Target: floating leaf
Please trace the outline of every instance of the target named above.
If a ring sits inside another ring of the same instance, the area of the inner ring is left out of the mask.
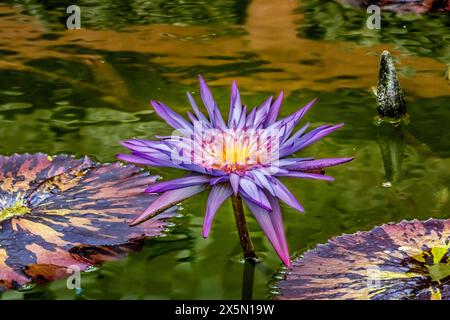
[[[167,225],[165,220],[175,215],[175,208],[171,208],[163,214],[136,227],[127,225],[154,200],[155,196],[141,192],[149,185],[155,182],[156,177],[141,172],[137,167],[118,163],[102,164],[93,161],[89,158],[77,159],[64,155],[52,157],[40,153],[32,155],[28,154],[7,156],[0,156],[0,288],[16,288],[31,281],[42,282],[69,276],[71,272],[67,269],[75,266],[83,270],[92,265],[119,258],[130,251],[139,250],[145,237],[159,236]]]
[[[280,294],[277,299],[420,299],[450,299],[450,220],[431,219],[423,222],[415,220],[410,222],[404,221],[397,224],[386,224],[366,232],[359,232],[334,238],[325,244],[319,245],[294,261],[292,269],[288,271],[277,285]]]
[[[421,14],[426,13],[430,11],[434,11],[445,12],[450,10],[450,5],[446,1],[426,0],[428,1],[422,0],[373,0],[369,1],[365,0],[337,0],[337,2],[354,6],[357,6],[365,10],[371,5],[375,5],[379,7],[384,11],[389,11],[397,13],[412,13]]]

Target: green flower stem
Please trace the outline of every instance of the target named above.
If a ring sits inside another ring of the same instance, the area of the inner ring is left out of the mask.
[[[239,236],[245,259],[256,259],[256,255],[251,239],[245,217],[241,196],[237,195],[232,195],[231,198],[236,224],[238,230]]]

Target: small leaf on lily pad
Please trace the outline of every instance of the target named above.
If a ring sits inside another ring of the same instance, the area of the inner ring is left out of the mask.
[[[276,286],[279,294],[275,299],[371,299],[375,300],[420,299],[450,299],[450,220],[431,219],[426,221],[404,221],[397,224],[386,224],[366,232],[359,232],[334,238],[305,253],[294,261],[290,270],[286,272]]]
[[[145,238],[160,235],[167,226],[166,220],[176,214],[175,206],[160,215],[136,227],[127,225],[157,197],[143,192],[146,187],[156,181],[156,177],[140,171],[137,167],[130,165],[125,166],[119,163],[101,164],[93,161],[87,157],[78,159],[65,155],[51,157],[41,153],[6,156],[0,156],[0,289],[20,287],[31,281],[44,282],[70,276],[67,267],[76,266],[83,270],[93,265],[123,257],[126,253],[140,249]]]

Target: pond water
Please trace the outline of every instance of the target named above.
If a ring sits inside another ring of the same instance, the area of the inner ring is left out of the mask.
[[[7,1],[0,5],[0,154],[44,152],[50,154],[67,153],[79,156],[87,154],[103,162],[114,161],[116,153],[125,151],[118,142],[131,137],[149,138],[170,133],[171,129],[152,111],[148,100],[157,98],[181,113],[188,110],[186,90],[198,98],[197,74],[202,74],[210,85],[221,109],[227,112],[231,80],[237,80],[244,103],[253,107],[283,89],[286,97],[281,113],[286,116],[317,96],[318,101],[305,118],[314,126],[326,123],[346,123],[343,128],[301,152],[301,156],[328,157],[356,157],[353,162],[326,171],[337,179],[333,183],[305,180],[285,181],[307,211],[303,215],[283,206],[288,243],[291,251],[300,253],[334,236],[369,229],[386,222],[408,219],[448,218],[450,211],[449,188],[450,184],[449,79],[449,15],[435,13],[419,16],[382,12],[381,30],[366,29],[367,12],[330,1],[310,0],[297,1],[239,0],[209,1],[155,0],[80,1],[82,29],[66,30],[66,9],[72,1],[30,1],[24,4],[20,1]],[[203,240],[201,233],[206,197],[205,193],[183,203],[180,217],[175,219],[173,228],[167,236],[148,241],[143,250],[84,274],[80,291],[67,290],[65,280],[2,294],[2,299],[241,299],[243,266],[239,261],[240,247],[230,204],[224,205],[217,214],[210,237]],[[373,124],[377,109],[371,87],[376,86],[379,55],[385,49],[395,56],[399,79],[405,93],[410,121],[399,133],[387,133]],[[253,298],[264,299],[271,295],[269,283],[280,262],[255,220],[249,216],[249,224],[256,248],[264,258],[256,267]],[[387,149],[394,155],[393,180],[388,184],[383,159],[389,158]],[[149,169],[168,180],[181,174],[170,170]]]

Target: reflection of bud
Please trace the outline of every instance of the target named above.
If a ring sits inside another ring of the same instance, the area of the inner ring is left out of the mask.
[[[405,138],[406,130],[402,124],[395,126],[389,123],[381,123],[377,129],[377,136],[384,164],[386,181],[385,186],[390,186],[394,182],[396,182],[400,179],[402,163],[404,157],[406,144],[406,136]]]
[[[75,5],[70,5],[68,8],[67,6],[66,13],[72,14],[67,18],[66,22],[66,25],[68,29],[80,29],[81,27],[81,10],[79,6]]]
[[[368,17],[366,24],[367,28],[371,30],[375,29],[379,29],[381,28],[381,24],[380,7],[376,5],[370,5],[367,9],[367,13],[372,15]]]
[[[70,265],[72,266],[68,266],[66,272],[72,275],[68,277],[66,284],[68,289],[71,290],[75,289],[79,290],[81,287],[81,271],[79,266],[75,265]]]

